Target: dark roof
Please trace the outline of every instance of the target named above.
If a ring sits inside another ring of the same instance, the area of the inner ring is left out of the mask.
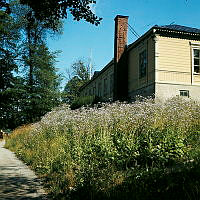
[[[187,36],[190,35],[196,38],[197,36],[199,41],[200,29],[190,27],[174,24],[171,25],[164,25],[158,26],[160,25],[155,25],[150,29],[143,35],[131,44],[127,45],[129,51],[130,50],[145,38],[150,34],[154,33],[171,32],[171,34],[178,34],[178,36],[181,32],[181,37],[183,37],[183,34],[187,34]]]
[[[171,30],[183,32],[194,33],[198,33],[196,34],[200,33],[200,29],[190,27],[179,25],[174,24],[172,25],[166,25],[160,26],[156,25],[153,27],[158,28]]]

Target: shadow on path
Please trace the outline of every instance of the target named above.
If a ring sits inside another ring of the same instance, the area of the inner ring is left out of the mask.
[[[30,170],[27,166],[17,159],[13,153],[3,147],[2,143],[0,146],[0,200],[47,200],[46,194],[45,193],[41,185],[40,184],[40,180],[35,176],[34,172]]]
[[[8,177],[4,175],[0,175],[0,200],[23,200],[27,199],[34,200],[39,200],[46,199],[44,195],[42,195],[38,194],[37,182],[36,180],[30,180],[25,177],[14,177],[10,176]]]

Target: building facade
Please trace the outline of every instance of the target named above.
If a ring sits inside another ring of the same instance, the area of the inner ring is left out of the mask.
[[[137,95],[145,96],[153,96],[156,98],[164,100],[176,96],[182,96],[200,100],[200,29],[192,28],[178,25],[154,26],[137,40],[133,43],[127,46],[128,16],[117,16],[115,19],[115,34],[114,59],[103,68],[100,72],[96,72],[91,80],[80,89],[80,96],[96,95],[105,100],[134,100]]]

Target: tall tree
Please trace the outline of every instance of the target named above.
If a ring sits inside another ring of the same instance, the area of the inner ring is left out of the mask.
[[[14,115],[13,114],[16,110],[17,108],[15,102],[16,104],[16,98],[15,100],[16,95],[15,84],[17,80],[18,79],[14,76],[14,72],[17,72],[18,68],[15,58],[18,56],[18,49],[17,42],[19,38],[19,30],[13,18],[11,17],[3,11],[0,11],[0,127],[8,127],[13,119]]]
[[[56,73],[55,64],[55,53],[51,53],[48,48],[45,42],[47,34],[51,31],[54,31],[49,23],[45,21],[40,21],[36,18],[32,9],[24,6],[20,6],[25,10],[24,14],[18,12],[18,17],[22,20],[24,25],[22,28],[24,35],[23,34],[24,41],[22,45],[23,47],[22,54],[22,58],[25,71],[25,75],[26,93],[26,97],[23,102],[24,102],[24,113],[27,122],[33,122],[40,119],[40,117],[50,110],[59,103],[59,89],[58,91],[59,83],[59,77]],[[61,27],[60,21],[58,21],[56,31],[58,32]]]
[[[34,55],[31,56],[33,68],[32,75],[32,82],[30,86],[29,73],[26,79],[26,84],[27,92],[26,94],[24,112],[26,116],[28,122],[33,122],[40,119],[41,115],[42,116],[60,103],[60,92],[59,88],[60,82],[60,76],[56,74],[55,64],[56,60],[55,62],[56,53],[51,53],[48,49],[45,44],[39,44],[35,50],[34,48]]]
[[[46,36],[52,29],[48,24],[48,22],[38,21],[34,16],[31,8],[17,4],[13,4],[11,8],[12,12],[12,18],[4,11],[0,11],[0,45],[0,115],[0,128],[6,128],[8,127],[13,128],[19,125],[39,120],[41,116],[59,104],[60,100],[59,83],[60,79],[56,72],[55,65],[55,53],[51,53],[48,49],[45,42]],[[56,24],[60,27],[60,21]]]
[[[71,66],[71,72],[69,76],[69,79],[65,86],[63,94],[63,101],[67,103],[72,103],[79,95],[79,91],[80,87],[84,85],[85,83],[89,81],[91,71],[90,68],[90,64],[82,59],[78,59],[78,60],[74,62]]]

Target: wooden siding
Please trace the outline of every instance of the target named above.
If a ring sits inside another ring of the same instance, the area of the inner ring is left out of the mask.
[[[113,84],[114,84],[114,80],[110,80],[113,78],[114,70],[114,64],[111,64],[105,71],[96,77],[87,85],[81,90],[81,92],[80,96],[84,96],[95,95],[101,97],[103,97],[104,100],[108,100],[110,97],[112,100],[113,96],[113,87],[115,87],[110,85]],[[105,85],[105,81],[106,83],[106,90],[104,87]],[[88,92],[91,91],[91,93]],[[100,88],[100,92],[99,90]]]
[[[166,83],[181,84],[185,84],[189,85],[194,84],[199,84],[200,82],[200,76],[198,75],[193,75],[192,72],[192,43],[197,43],[197,41],[193,41],[185,39],[175,38],[157,36],[158,41],[157,55],[158,55],[157,59],[156,74],[156,82]]]
[[[143,96],[151,95],[155,93],[155,97],[162,97],[165,99],[169,98],[173,96],[179,95],[180,90],[187,90],[190,92],[190,96],[195,98],[198,97],[199,99],[199,93],[200,85],[200,74],[193,74],[192,57],[192,48],[195,47],[200,48],[200,41],[197,41],[186,39],[167,37],[156,35],[150,35],[148,38],[142,39],[137,43],[133,43],[133,45],[128,47],[127,51],[128,83],[128,94],[131,99],[136,95],[145,95]],[[106,100],[110,98],[113,99],[113,93],[114,81],[111,87],[111,78],[114,73],[114,63],[112,63],[107,65],[96,78],[92,79],[89,84],[84,87],[81,92],[81,96],[94,95],[101,96]],[[140,78],[139,69],[139,59],[140,55],[145,49],[147,53],[147,67],[146,76]],[[119,84],[123,85],[123,81],[119,79]],[[99,85],[101,85],[101,91],[97,90]],[[106,92],[104,86],[106,81],[107,90]]]
[[[155,82],[155,43],[152,37],[145,39],[144,41],[138,44],[139,45],[135,47],[128,51],[128,90],[129,94],[136,90],[137,90],[143,87],[146,87],[151,84]],[[145,77],[141,78],[139,78],[139,55],[143,50],[147,50],[147,73]]]
[[[194,84],[200,85],[200,75],[194,75],[193,81],[194,79]]]

